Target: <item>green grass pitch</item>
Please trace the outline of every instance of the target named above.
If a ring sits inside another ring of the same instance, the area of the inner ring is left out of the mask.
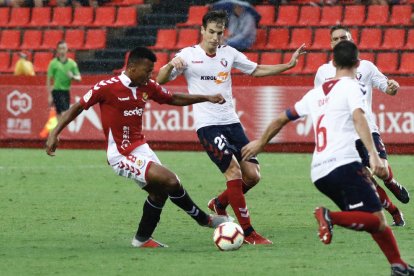
[[[259,185],[248,193],[246,197],[253,224],[258,232],[274,241],[273,246],[244,246],[236,252],[219,252],[212,242],[212,229],[202,228],[168,200],[154,237],[171,247],[163,249],[150,250],[131,248],[130,241],[135,232],[146,195],[132,182],[115,175],[106,162],[105,151],[81,150],[58,150],[55,158],[48,157],[43,150],[17,149],[0,149],[0,275],[219,275],[390,275],[389,265],[370,235],[335,227],[332,245],[325,246],[319,241],[316,234],[317,226],[312,213],[316,206],[321,205],[337,210],[330,200],[318,192],[310,181],[309,172],[311,154],[260,154],[262,179]],[[176,172],[194,200],[206,211],[207,201],[225,188],[224,180],[218,169],[211,163],[204,152],[156,152],[164,165]],[[403,228],[393,228],[403,257],[407,262],[414,263],[414,215],[413,201],[406,205],[400,203],[389,193],[391,198],[404,213],[408,225]],[[390,159],[396,178],[414,193],[413,172],[414,156],[394,155]]]

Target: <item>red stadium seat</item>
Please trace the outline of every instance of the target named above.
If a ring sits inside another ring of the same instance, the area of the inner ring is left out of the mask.
[[[155,62],[154,67],[154,72],[158,72],[160,68],[169,62],[169,54],[165,52],[156,52],[157,61]]]
[[[352,26],[363,25],[364,20],[365,18],[365,6],[363,5],[354,5],[350,6],[345,6],[344,14],[344,18],[342,22],[343,26],[344,25]]]
[[[21,36],[20,30],[9,30],[7,29],[2,31],[0,42],[0,49],[19,49],[21,41],[20,35]]]
[[[245,52],[242,54],[246,55],[247,58],[252,61],[256,63],[260,62],[259,61],[259,53],[257,52]]]
[[[282,62],[282,53],[280,52],[262,52],[261,55],[260,64],[268,65],[272,65],[279,64]]]
[[[404,46],[404,49],[409,50],[413,50],[414,48],[414,29],[409,29],[408,31],[407,40]]]
[[[310,6],[303,6],[300,11],[300,15],[297,24],[301,26],[318,26],[320,21],[320,14],[321,10],[320,7]]]
[[[53,58],[54,56],[52,52],[35,52],[34,54],[33,61],[34,69],[36,73],[42,73],[47,72],[48,67],[49,63]]]
[[[404,29],[390,28],[386,28],[384,32],[384,38],[383,42],[381,46],[382,49],[390,49],[388,50],[397,49],[402,49],[404,45],[405,35],[405,31]]]
[[[399,73],[406,74],[413,74],[414,72],[414,53],[410,52],[403,52],[401,55],[401,60],[399,69]]]
[[[177,26],[189,26],[187,27],[194,26],[201,26],[202,24],[202,19],[205,13],[206,14],[208,10],[208,7],[206,6],[190,6],[189,8],[188,17],[187,21],[183,23],[178,23]]]
[[[314,35],[314,39],[313,43],[310,48],[319,50],[322,49],[326,50],[331,49],[331,40],[330,29],[328,28],[317,28],[315,31]]]
[[[271,50],[275,50],[286,49],[288,48],[289,38],[289,30],[286,28],[273,28],[269,30],[268,41],[265,47],[266,49]]]
[[[115,20],[116,11],[115,7],[97,7],[96,10],[95,14],[95,18],[91,26],[97,26],[95,27],[106,26],[111,26],[114,24]]]
[[[282,74],[301,74],[304,66],[304,56],[302,55],[303,56],[299,57],[297,65],[293,68],[283,72]],[[283,56],[282,63],[288,63],[291,59],[293,52],[285,52]]]
[[[29,23],[29,26],[32,27],[40,27],[47,26],[50,24],[51,18],[51,8],[49,7],[35,7],[37,8],[32,8],[32,12],[31,19]]]
[[[82,29],[67,29],[65,33],[65,40],[67,44],[69,49],[83,49],[84,45],[85,37],[85,31]]]
[[[67,57],[73,59],[71,60],[75,60],[76,54],[76,52],[72,51],[70,51],[67,53]]]
[[[359,30],[356,28],[350,28],[350,31],[353,42],[358,45],[360,37],[359,34]]]
[[[0,51],[0,72],[9,72],[10,68],[10,53],[7,51]]]
[[[398,54],[394,52],[385,52],[383,53],[377,53],[376,61],[376,65],[380,70],[382,72],[386,74],[393,74],[398,73],[397,67],[398,65]]]
[[[326,63],[327,63],[327,55],[324,51],[323,53],[310,53],[306,54],[306,63],[304,68],[302,72],[306,74],[312,74],[316,73],[317,69],[322,65]]]
[[[372,5],[368,6],[368,12],[366,20],[364,25],[372,26],[379,25],[383,25],[387,22],[388,22],[389,9],[388,5]]]
[[[312,41],[312,30],[308,28],[294,28],[292,31],[291,36],[291,40],[287,47],[290,49],[295,49],[299,47],[304,43],[305,43],[307,47],[311,47]]]
[[[175,46],[176,49],[180,49],[200,43],[199,42],[199,29],[181,29],[178,35],[177,43]]]
[[[267,39],[267,29],[257,29],[256,40],[254,44],[253,44],[251,48],[254,49],[264,49],[266,45]]]
[[[52,26],[69,26],[72,21],[72,8],[70,7],[55,7],[53,10],[53,15],[51,23]]]
[[[392,12],[390,16],[388,24],[397,26],[402,25],[411,25],[412,6],[410,5],[393,5],[392,8]]]
[[[259,22],[259,26],[264,26],[271,25],[274,23],[275,17],[275,7],[270,5],[257,5],[255,8],[257,12],[261,15],[261,18]]]
[[[92,24],[94,16],[94,8],[90,7],[78,7],[74,9],[74,13],[73,20],[71,24],[71,26],[87,26],[91,24]]]
[[[279,6],[277,19],[275,23],[275,25],[284,26],[288,26],[295,25],[297,22],[298,18],[299,6],[293,5],[289,6],[285,6],[281,5],[283,6]]]
[[[375,56],[373,52],[360,52],[359,54],[359,58],[363,60],[367,60],[373,62],[374,62]]]
[[[6,8],[2,7],[0,9],[0,27],[4,27],[8,25],[9,20],[10,8]]]
[[[358,45],[359,49],[379,49],[380,47],[381,42],[382,38],[382,30],[379,28],[372,29],[368,28],[364,28],[363,30],[362,28],[360,40]]]
[[[86,33],[85,45],[84,45],[83,49],[101,49],[105,48],[106,44],[106,29],[88,29]]]
[[[339,24],[341,22],[343,9],[342,6],[323,6],[322,8],[321,15],[321,19],[319,23],[320,26],[331,26]]]
[[[10,27],[24,27],[28,25],[30,17],[30,8],[12,8],[8,25]]]
[[[115,22],[113,26],[118,27],[130,26],[134,26],[137,25],[137,12],[136,7],[119,7],[117,13],[117,17]]]
[[[42,41],[42,31],[40,30],[26,30],[24,33],[22,43],[20,47],[22,49],[35,49],[33,50],[39,49]]]
[[[58,42],[62,40],[63,40],[63,30],[59,30],[55,29],[56,30],[51,29],[53,30],[45,30],[43,33],[43,40],[41,46],[40,44],[40,49],[48,49],[53,50],[51,49],[56,49],[57,45]]]
[[[177,31],[174,29],[159,29],[157,35],[157,37],[156,44],[149,48],[156,49],[174,49],[177,41]]]

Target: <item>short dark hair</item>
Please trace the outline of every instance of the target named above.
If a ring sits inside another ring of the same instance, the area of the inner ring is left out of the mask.
[[[58,42],[56,46],[57,49],[61,44],[65,44],[67,42],[65,40],[62,40],[58,41]]]
[[[332,27],[331,27],[330,31],[330,35],[332,35],[333,32],[337,30],[343,30],[349,33],[350,33],[350,31],[348,27],[341,25],[336,25]]]
[[[206,28],[208,23],[212,22],[221,23],[226,26],[228,21],[228,16],[226,11],[224,10],[210,10],[203,16],[202,23],[204,28]]]
[[[155,54],[149,49],[145,47],[136,47],[131,51],[128,57],[127,66],[138,61],[140,59],[147,59],[153,62],[156,62],[157,59]]]
[[[353,43],[354,42],[344,40],[344,41],[339,42],[333,49],[334,62],[338,67],[347,68],[351,68],[355,66],[358,62],[359,60],[358,55],[359,55],[357,46]]]

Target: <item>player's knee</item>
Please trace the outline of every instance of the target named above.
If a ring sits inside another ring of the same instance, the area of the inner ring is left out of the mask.
[[[243,180],[246,184],[247,185],[251,187],[256,185],[257,184],[258,184],[261,179],[261,177],[260,173],[256,173],[252,175],[243,176]]]
[[[181,184],[180,181],[176,175],[170,175],[164,182],[164,186],[166,190],[168,193],[179,190],[181,188]]]

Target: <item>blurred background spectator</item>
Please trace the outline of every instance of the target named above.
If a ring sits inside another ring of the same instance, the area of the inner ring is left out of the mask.
[[[16,76],[34,76],[35,74],[34,70],[33,63],[26,58],[28,57],[27,53],[22,51],[22,52],[19,53],[19,58],[15,65],[14,74]]]

